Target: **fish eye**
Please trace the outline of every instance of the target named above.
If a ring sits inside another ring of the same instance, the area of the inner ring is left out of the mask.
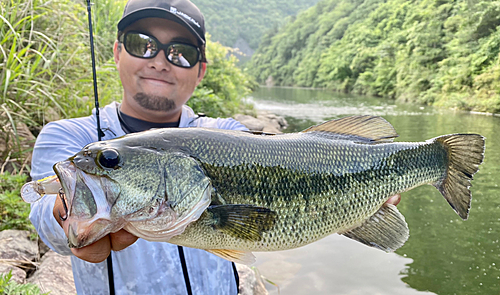
[[[104,168],[111,169],[115,169],[119,167],[121,161],[119,153],[115,150],[111,149],[107,149],[102,151],[97,155],[97,161],[100,166]]]

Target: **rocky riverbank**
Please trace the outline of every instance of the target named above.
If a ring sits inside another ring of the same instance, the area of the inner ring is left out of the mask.
[[[42,241],[34,241],[30,239],[28,231],[10,230],[5,230],[0,232],[0,275],[6,274],[11,272],[12,276],[11,280],[19,284],[24,284],[29,283],[37,285],[42,293],[50,292],[50,295],[59,295],[76,294],[71,266],[71,261],[69,256],[63,256],[54,252],[44,245]],[[264,295],[268,294],[262,279],[249,266],[236,264],[240,279],[240,295]]]
[[[12,271],[12,276],[11,280],[20,284],[31,283],[37,285],[40,289],[42,293],[50,292],[51,295],[66,294],[75,294],[76,290],[74,284],[71,267],[70,257],[60,255],[52,251],[39,240],[32,241],[29,237],[30,233],[28,231],[10,230],[5,230],[0,233],[0,274],[4,274]]]

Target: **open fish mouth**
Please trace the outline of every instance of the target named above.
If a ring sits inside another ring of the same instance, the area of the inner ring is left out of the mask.
[[[112,208],[120,193],[120,188],[118,184],[106,177],[89,174],[77,168],[70,160],[55,163],[54,169],[61,183],[68,209],[67,215],[68,223],[68,242],[70,247],[79,248],[89,245],[110,233],[120,230],[127,222],[123,219],[116,219],[112,217]]]

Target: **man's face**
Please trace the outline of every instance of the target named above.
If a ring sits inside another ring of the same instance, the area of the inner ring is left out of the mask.
[[[124,89],[124,93],[121,110],[127,114],[143,120],[154,122],[165,122],[178,121],[182,106],[188,100],[203,77],[205,72],[205,67],[200,71],[198,64],[191,68],[182,68],[174,65],[167,61],[164,51],[160,51],[156,57],[151,59],[143,59],[131,56],[122,45],[121,50],[117,49],[117,43],[115,43],[114,52],[115,60],[122,84]],[[131,30],[141,32],[155,37],[164,44],[174,41],[179,41],[183,43],[197,44],[196,38],[184,27],[172,21],[159,18],[147,18],[138,21],[126,28],[124,33]]]

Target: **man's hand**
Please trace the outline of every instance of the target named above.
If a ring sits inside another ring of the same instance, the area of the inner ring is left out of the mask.
[[[110,254],[110,250],[116,251],[120,251],[133,244],[137,239],[139,238],[122,229],[115,233],[110,233],[92,244],[78,249],[72,248],[71,251],[77,257],[81,259],[93,263],[103,262]],[[61,220],[60,215],[64,217],[65,215],[64,207],[61,199],[58,196],[54,205],[53,214],[54,217],[65,231],[66,235],[68,234],[68,222]]]
[[[397,194],[389,198],[386,202],[386,204],[398,205],[401,200],[401,195],[399,194]]]

